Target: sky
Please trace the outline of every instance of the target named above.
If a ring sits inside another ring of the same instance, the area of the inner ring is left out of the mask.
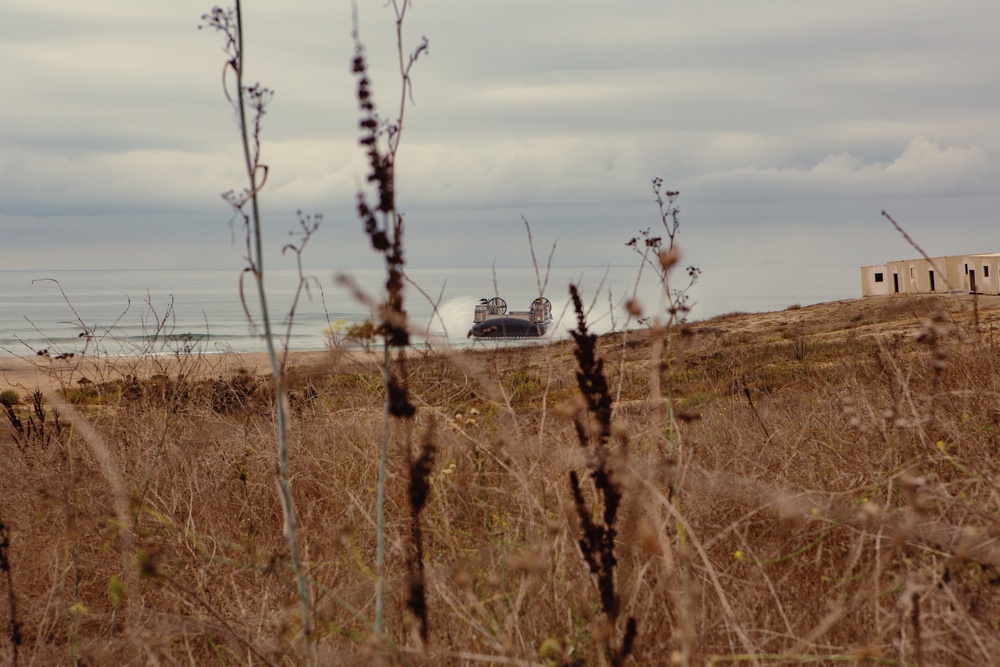
[[[655,176],[679,194],[683,261],[701,264],[778,262],[872,264],[917,255],[879,213],[884,209],[931,255],[1000,251],[1000,39],[1000,4],[993,0],[768,1],[588,0],[415,0],[402,29],[407,54],[426,36],[430,50],[414,65],[397,166],[398,206],[405,215],[407,259],[413,267],[517,266],[531,263],[525,219],[542,262],[555,243],[555,262],[562,266],[626,264],[636,260],[624,243],[640,230],[661,224],[650,183]],[[220,193],[243,186],[238,129],[222,88],[222,36],[197,27],[211,5],[191,0],[0,0],[0,269],[223,268],[242,266],[243,244]],[[292,266],[280,251],[298,225],[296,211],[321,214],[324,222],[305,253],[306,265],[333,269],[378,265],[353,209],[365,171],[352,74],[351,3],[345,0],[248,1],[244,4],[246,77],[276,91],[263,122],[262,160],[270,171],[262,196],[268,267]],[[359,23],[380,112],[394,115],[401,99],[393,11],[383,0],[358,0]]]

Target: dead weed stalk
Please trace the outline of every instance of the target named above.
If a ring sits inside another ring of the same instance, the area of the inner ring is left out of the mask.
[[[607,638],[606,653],[612,665],[621,665],[631,652],[638,631],[635,617],[628,617],[619,637],[618,621],[621,603],[615,587],[615,569],[618,562],[615,553],[616,530],[615,525],[622,498],[622,490],[613,468],[608,443],[611,433],[611,397],[603,369],[603,360],[597,357],[595,351],[597,336],[588,332],[583,304],[576,286],[570,284],[570,292],[578,327],[570,332],[576,345],[574,352],[579,369],[576,374],[578,387],[585,401],[586,410],[577,415],[575,425],[579,443],[587,452],[586,459],[595,492],[601,499],[603,510],[599,513],[587,505],[576,470],[569,472],[569,479],[577,515],[582,533],[578,542],[581,554],[596,581],[602,609],[613,634]],[[596,514],[602,518],[599,522],[591,518]]]

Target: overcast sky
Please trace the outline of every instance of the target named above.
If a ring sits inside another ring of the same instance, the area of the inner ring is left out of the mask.
[[[649,183],[655,176],[680,193],[684,259],[706,263],[783,261],[870,264],[916,255],[879,214],[886,208],[931,255],[1000,251],[1000,4],[994,0],[767,1],[585,0],[416,0],[403,29],[408,52],[425,34],[431,47],[413,70],[414,104],[408,108],[398,165],[399,207],[407,214],[409,259],[416,266],[520,265],[530,261],[521,215],[529,219],[540,255],[557,239],[557,264],[626,264],[634,260],[624,244],[637,230],[660,223]],[[221,88],[222,39],[197,25],[211,5],[192,0],[0,0],[0,269],[239,267],[242,247],[233,241],[221,192],[242,186],[237,127]],[[262,195],[271,251],[275,256],[296,224],[295,210],[322,213],[326,220],[306,256],[310,266],[344,268],[375,263],[352,207],[363,170],[352,75],[351,6],[347,0],[246,1],[246,76],[277,91],[264,122],[263,159],[271,173]],[[400,101],[392,11],[380,0],[359,0],[361,36],[367,47],[379,109],[390,114]]]

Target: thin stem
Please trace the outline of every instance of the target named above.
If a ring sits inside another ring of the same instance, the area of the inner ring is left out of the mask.
[[[79,614],[77,610],[79,599],[80,570],[79,551],[79,540],[77,527],[78,515],[77,494],[72,441],[73,432],[71,427],[66,443],[70,491],[70,529],[74,537],[71,549],[73,580],[71,619],[70,651],[72,663],[74,667],[79,664]]]
[[[384,346],[383,369],[383,380],[386,390],[386,400],[384,406],[382,436],[377,477],[376,521],[377,525],[377,543],[376,566],[378,579],[377,584],[374,630],[377,635],[382,633],[384,597],[384,564],[385,558],[384,535],[384,504],[388,441],[389,437],[390,403],[388,396],[388,390],[391,379],[391,359],[389,346],[387,342]]]
[[[278,470],[276,483],[284,515],[286,539],[293,571],[295,575],[305,638],[311,643],[312,625],[310,611],[308,586],[303,573],[299,557],[294,507],[290,487],[288,467],[287,411],[283,372],[275,346],[264,281],[262,232],[258,197],[257,170],[259,166],[256,155],[251,155],[249,128],[243,91],[243,26],[240,0],[235,0],[237,49],[235,68],[237,101],[244,158],[250,190],[251,224],[255,257],[250,258],[260,303],[264,338],[275,384],[278,457]]]

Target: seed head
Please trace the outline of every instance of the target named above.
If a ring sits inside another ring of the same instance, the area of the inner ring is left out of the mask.
[[[660,265],[664,271],[667,271],[679,261],[680,257],[680,253],[675,245],[667,250],[659,253],[658,257]]]

